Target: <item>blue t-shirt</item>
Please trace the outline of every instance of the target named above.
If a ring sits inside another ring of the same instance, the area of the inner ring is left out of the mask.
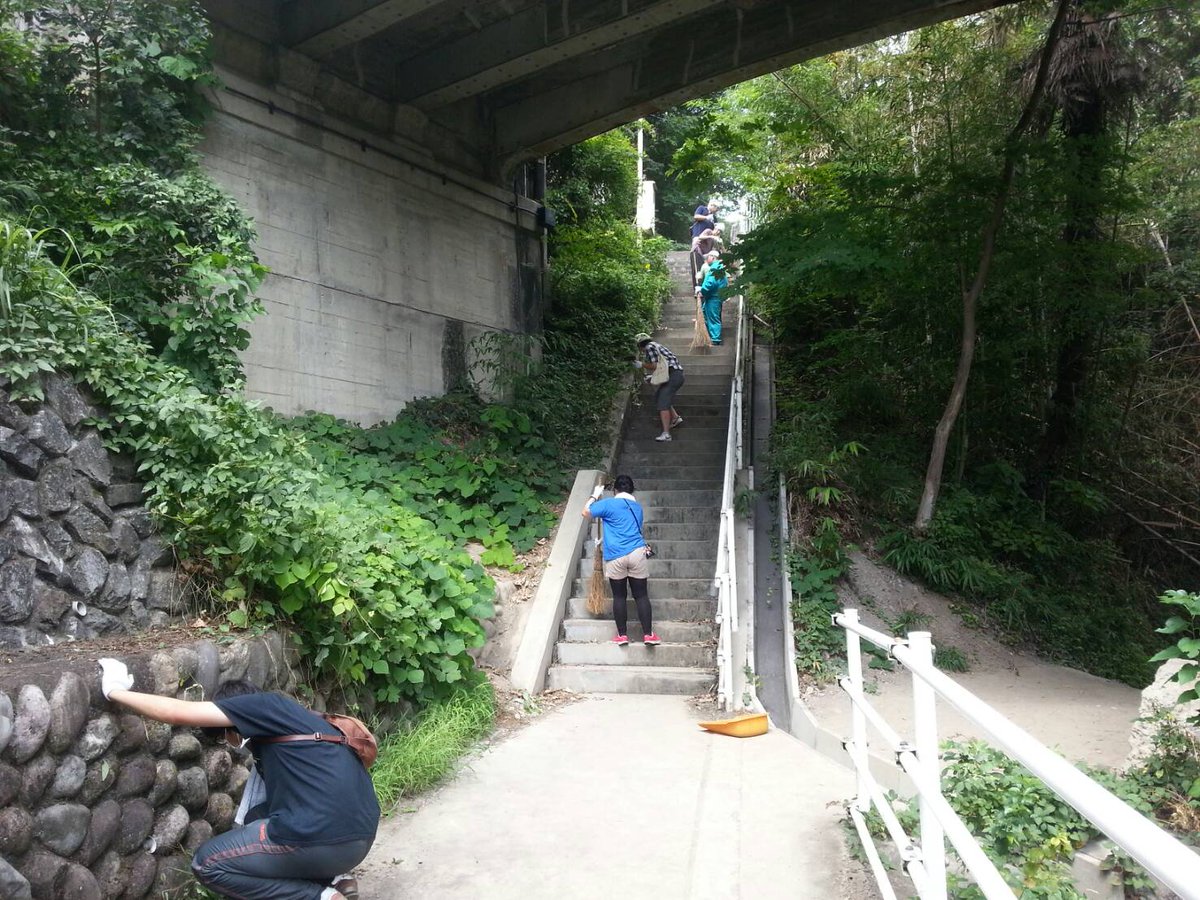
[[[694,238],[698,236],[707,228],[711,226],[712,222],[702,221],[693,221],[690,235]],[[694,215],[706,216],[710,216],[710,209],[705,205],[701,205],[696,208]]]
[[[331,844],[375,837],[380,812],[370,776],[354,751],[343,745],[318,742],[261,743],[254,739],[294,734],[339,733],[324,718],[279,693],[261,692],[214,701],[243,738],[247,738],[265,785],[269,837],[280,844]]]
[[[620,558],[647,544],[640,533],[645,513],[637,502],[615,497],[599,500],[590,505],[591,516],[604,522],[602,558],[607,561]]]

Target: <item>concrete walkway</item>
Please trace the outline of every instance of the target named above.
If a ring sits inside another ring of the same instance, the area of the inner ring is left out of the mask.
[[[474,898],[534,900],[538,898],[722,898],[812,898],[848,900],[875,896],[859,865],[848,860],[841,825],[841,801],[854,792],[850,774],[780,731],[742,740],[709,734],[696,727],[698,717],[686,698],[649,695],[592,695],[536,720],[483,753],[449,785],[417,802],[417,810],[387,820],[359,878],[363,900]]]

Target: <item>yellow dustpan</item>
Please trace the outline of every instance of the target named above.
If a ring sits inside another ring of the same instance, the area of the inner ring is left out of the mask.
[[[700,727],[712,732],[742,738],[765,734],[768,730],[768,716],[764,713],[751,713],[724,720],[698,722]]]

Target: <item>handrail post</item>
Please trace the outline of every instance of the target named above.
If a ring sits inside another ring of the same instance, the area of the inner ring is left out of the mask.
[[[865,715],[852,700],[851,702],[851,746],[850,751],[856,772],[857,786],[857,795],[855,799],[855,807],[862,812],[868,812],[871,807],[871,787],[869,770],[868,740]],[[863,679],[860,638],[851,628],[845,628],[847,643],[847,659],[848,677],[853,688],[861,692],[863,688]],[[840,617],[849,625],[857,625],[859,620],[857,609],[844,609]]]
[[[940,794],[941,773],[936,711],[936,694],[931,686],[914,674],[912,678],[913,685],[914,733],[917,761],[930,784],[937,785]],[[921,847],[931,900],[943,900],[947,897],[944,830],[923,794],[919,801]],[[908,649],[917,661],[933,666],[933,646],[930,632],[910,632],[908,636]]]

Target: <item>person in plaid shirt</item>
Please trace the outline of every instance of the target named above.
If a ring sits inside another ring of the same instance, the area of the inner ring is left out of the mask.
[[[685,381],[683,369],[676,355],[667,347],[652,340],[649,334],[643,332],[635,336],[635,341],[644,358],[634,361],[633,366],[648,374],[653,372],[661,365],[666,365],[669,370],[669,376],[667,381],[658,385],[656,396],[656,405],[662,425],[662,432],[655,440],[659,442],[671,441],[671,429],[681,424],[683,420],[673,406],[674,397]]]

